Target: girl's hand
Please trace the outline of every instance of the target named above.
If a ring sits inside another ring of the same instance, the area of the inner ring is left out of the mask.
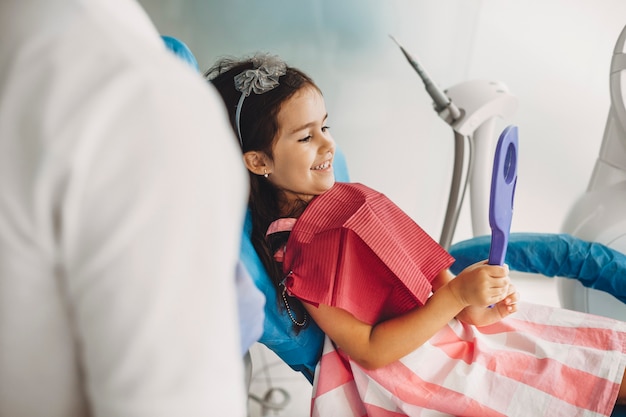
[[[509,294],[507,294],[506,298],[495,304],[493,308],[487,308],[475,306],[467,306],[457,317],[458,319],[468,324],[474,325],[478,327],[492,324],[517,311],[517,303],[519,300],[519,294],[513,284],[509,284]]]
[[[510,279],[508,275],[508,266],[488,265],[485,260],[468,267],[453,279],[447,283],[453,293],[461,305],[466,306],[473,306],[485,308],[490,305],[497,304],[501,302],[510,293],[509,289]]]

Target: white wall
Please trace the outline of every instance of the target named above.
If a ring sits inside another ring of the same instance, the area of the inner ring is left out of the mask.
[[[440,234],[449,190],[453,153],[452,131],[435,113],[421,82],[387,34],[393,34],[417,57],[443,89],[470,79],[501,80],[520,101],[515,116],[503,123],[514,123],[520,127],[520,159],[513,231],[558,232],[569,208],[586,187],[597,155],[609,106],[608,82],[609,66],[614,43],[626,22],[626,1],[620,0],[481,0],[283,0],[140,0],[162,34],[174,35],[188,44],[204,70],[219,56],[249,54],[255,51],[274,52],[311,75],[325,92],[333,136],[347,155],[352,179],[369,185],[387,194],[437,240]],[[454,242],[471,236],[468,210],[463,211]]]

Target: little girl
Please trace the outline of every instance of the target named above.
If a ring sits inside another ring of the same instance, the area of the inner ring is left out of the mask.
[[[509,280],[507,267],[476,263],[453,278],[448,268],[454,260],[403,212],[381,194],[360,184],[335,183],[333,168],[335,146],[327,124],[328,117],[321,91],[307,75],[272,56],[260,55],[239,61],[223,59],[205,74],[221,94],[240,143],[251,184],[249,203],[253,221],[252,241],[275,284],[281,301],[297,329],[314,320],[327,336],[322,357],[315,373],[311,416],[422,416],[448,414],[460,416],[609,416],[616,402],[626,399],[624,372],[626,364],[626,325],[621,322],[562,309],[519,303],[517,292]]]

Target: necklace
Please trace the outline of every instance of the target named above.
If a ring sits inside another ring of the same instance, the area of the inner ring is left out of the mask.
[[[303,311],[303,318],[301,322],[298,322],[297,319],[290,306],[287,299],[287,290],[285,284],[284,284],[287,277],[288,277],[292,274],[291,270],[284,280],[279,284],[283,286],[282,297],[288,314],[293,324],[300,327],[304,327],[308,321],[308,315],[306,311]]]

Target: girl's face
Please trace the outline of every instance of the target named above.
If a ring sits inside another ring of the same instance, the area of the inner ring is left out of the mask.
[[[329,132],[329,128],[326,124],[328,115],[322,95],[314,87],[306,87],[296,92],[291,98],[283,103],[277,116],[278,126],[278,132],[274,140],[273,149],[273,160],[267,160],[269,177],[267,179],[284,192],[288,205],[298,199],[307,201],[331,188],[335,181],[332,163],[335,150],[335,144]]]

